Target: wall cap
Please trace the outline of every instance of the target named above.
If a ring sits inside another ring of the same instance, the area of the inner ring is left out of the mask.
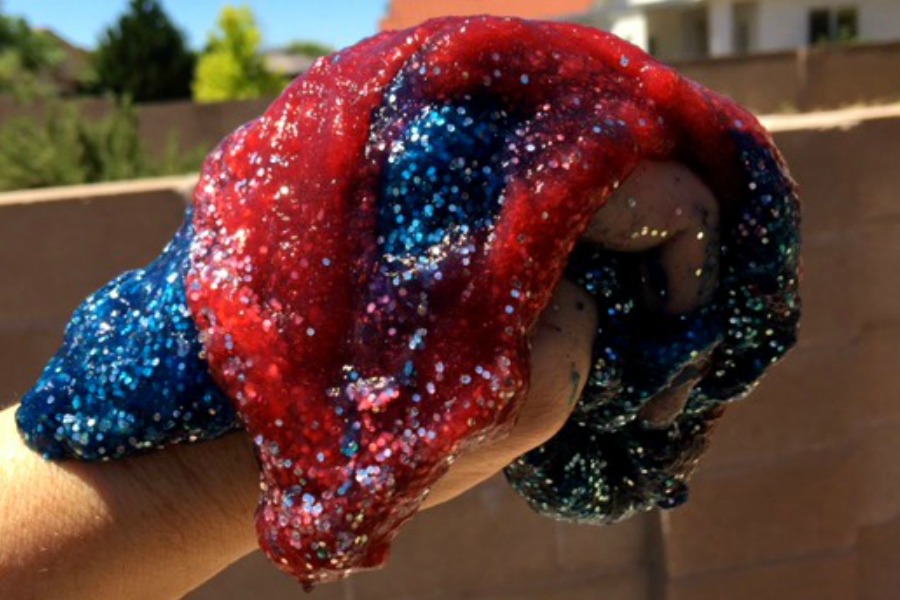
[[[779,114],[759,117],[760,122],[771,132],[783,132],[805,130],[850,129],[866,121],[878,119],[900,118],[900,103],[886,105],[850,107],[836,110],[820,111],[788,115]]]
[[[20,190],[0,193],[0,207],[4,206],[89,199],[157,192],[170,190],[182,194],[186,201],[190,198],[198,178],[198,174],[182,175],[99,183]]]

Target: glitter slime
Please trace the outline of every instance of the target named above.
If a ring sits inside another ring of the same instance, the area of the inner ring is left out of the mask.
[[[793,184],[768,136],[751,115],[609,34],[580,26],[484,17],[439,19],[407,31],[384,33],[318,62],[258,118],[230,135],[207,159],[186,224],[160,258],[146,269],[125,274],[92,296],[74,313],[62,347],[17,413],[27,443],[50,458],[107,459],[187,440],[208,439],[242,426],[253,436],[261,470],[261,498],[256,520],[261,545],[270,558],[307,585],[383,564],[392,539],[457,455],[508,433],[527,393],[530,332],[564,273],[594,297],[599,312],[592,373],[572,416],[557,436],[507,467],[507,478],[537,511],[558,518],[603,524],[653,506],[672,507],[686,499],[685,482],[725,401],[743,396],[794,341],[799,309],[797,286],[799,210]],[[642,160],[680,161],[704,181],[721,205],[720,283],[712,301],[686,315],[657,315],[640,301],[634,257],[578,241],[594,214]],[[679,418],[664,428],[648,428],[638,414],[651,396],[679,381],[685,367],[701,356],[707,365]]]

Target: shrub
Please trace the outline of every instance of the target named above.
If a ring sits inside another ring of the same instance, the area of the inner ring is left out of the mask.
[[[198,169],[202,160],[202,149],[194,149],[186,152],[180,151],[176,138],[171,139],[164,157],[160,160],[150,159],[140,139],[136,109],[128,102],[119,103],[108,116],[98,120],[85,119],[74,104],[50,100],[43,115],[37,118],[18,117],[7,123],[0,131],[0,190],[7,190],[119,180],[160,175],[187,173]]]

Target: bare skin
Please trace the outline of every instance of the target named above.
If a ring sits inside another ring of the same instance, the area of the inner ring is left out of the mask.
[[[593,219],[583,238],[612,250],[624,252],[658,251],[660,264],[669,283],[666,297],[659,297],[651,282],[645,280],[644,294],[650,305],[671,314],[687,312],[708,302],[715,287],[717,266],[718,233],[718,206],[712,194],[697,176],[677,163],[645,162],[619,187]],[[578,374],[576,399],[586,382],[596,321],[594,302],[588,294],[570,282],[563,281],[557,289],[553,301],[540,320],[532,345],[532,378],[528,400],[522,408],[516,428],[509,437],[471,455],[463,456],[437,484],[425,502],[425,508],[447,501],[497,473],[518,456],[550,439],[564,424],[572,410],[573,372]],[[683,408],[705,365],[702,357],[676,377],[671,387],[662,391],[645,405],[640,416],[649,427],[665,428],[675,420]],[[580,305],[590,307],[585,311],[579,310]]]
[[[709,301],[715,288],[718,271],[717,250],[719,246],[718,233],[719,209],[714,196],[691,171],[677,163],[644,162],[640,165],[616,191],[603,209],[597,212],[584,237],[611,250],[625,252],[646,252],[658,260],[660,273],[651,278],[651,266],[645,261],[643,272],[646,301],[659,310],[671,314],[683,313]],[[659,285],[669,281],[671,285]]]
[[[252,516],[257,502],[257,468],[249,436],[239,432],[209,443],[169,448],[164,452],[103,464],[45,462],[24,445],[15,429],[14,407],[0,413],[0,596],[12,599],[178,599],[257,546]],[[718,247],[715,201],[702,183],[686,169],[670,163],[645,163],[623,184],[596,217],[585,237],[610,249],[626,252],[656,252],[666,280],[665,295],[658,288],[659,274],[646,278],[646,301],[668,313],[686,312],[707,301],[715,285],[715,261],[710,250]],[[460,458],[434,487],[422,508],[429,508],[456,497],[502,469],[511,460],[550,439],[567,420],[588,374],[596,315],[590,297],[574,284],[562,281],[533,335],[531,392],[509,437]],[[700,361],[649,402],[641,416],[649,427],[664,427],[678,415],[703,366]]]

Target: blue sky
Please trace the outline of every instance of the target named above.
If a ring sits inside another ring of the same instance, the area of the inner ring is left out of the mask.
[[[335,3],[319,0],[162,0],[163,7],[175,23],[187,34],[191,46],[198,50],[204,43],[222,6],[246,4],[252,8],[262,29],[265,47],[276,47],[294,40],[315,40],[337,47],[349,45],[376,32],[379,20],[385,12],[388,0],[344,0]],[[101,31],[115,20],[128,4],[128,0],[0,0],[4,14],[25,17],[32,26],[50,28],[74,44],[89,48],[94,47]]]

